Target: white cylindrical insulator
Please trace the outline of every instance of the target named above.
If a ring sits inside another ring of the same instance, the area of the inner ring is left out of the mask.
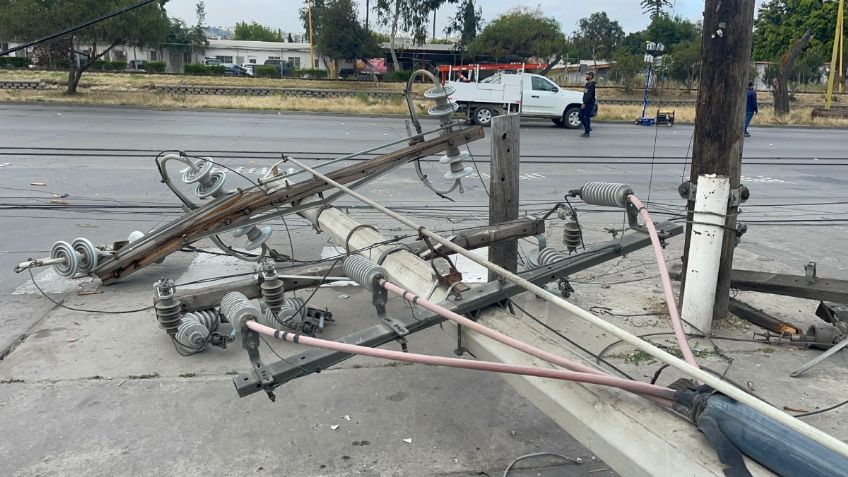
[[[99,252],[89,240],[85,238],[77,238],[71,244],[73,248],[79,255],[78,272],[84,274],[90,273],[99,264]]]
[[[726,216],[730,190],[730,182],[728,178],[714,175],[701,175],[698,179],[692,229],[686,273],[686,283],[693,285],[686,287],[681,309],[681,316],[685,324],[690,323],[699,329],[688,331],[709,334],[711,329],[722,249],[725,231]]]
[[[244,246],[245,250],[253,250],[262,246],[270,237],[272,233],[271,227],[267,226],[258,227],[254,225],[238,228],[233,234],[234,237],[247,236],[247,242]]]
[[[628,196],[633,195],[633,190],[628,184],[597,182],[591,182],[584,185],[580,191],[580,195],[584,202],[591,205],[615,207],[624,208],[627,204]]]
[[[193,353],[201,351],[207,347],[210,331],[194,313],[186,313],[182,318],[177,332],[175,338],[177,346],[185,353]]]
[[[53,265],[55,271],[61,278],[72,278],[78,273],[79,269],[80,256],[71,245],[63,241],[57,241],[52,247],[50,257],[53,259],[61,259],[64,261]]]
[[[145,235],[143,232],[139,231],[134,231],[129,234],[128,239],[128,243],[132,243],[144,237]]]
[[[212,173],[213,165],[211,158],[202,158],[194,163],[196,169],[189,168],[184,171],[181,178],[185,184],[190,184],[198,182],[202,183],[209,181],[209,175]]]
[[[236,292],[230,292],[223,297],[220,307],[221,314],[232,324],[234,328],[238,329],[242,327],[245,321],[258,318],[262,315],[257,308],[252,304],[248,300],[242,293]]]
[[[450,85],[442,87],[434,87],[429,89],[424,93],[424,97],[428,99],[434,100],[438,100],[443,98],[447,98],[455,93],[455,89]]]
[[[469,158],[470,154],[466,151],[462,151],[457,155],[452,156],[448,155],[444,155],[438,160],[442,164],[447,164],[460,163]]]
[[[562,260],[564,260],[568,257],[559,251],[549,247],[547,247],[539,251],[537,259],[539,266],[546,266]]]
[[[262,324],[270,327],[277,328],[282,325],[294,329],[298,329],[304,321],[307,315],[308,309],[303,299],[299,298],[286,298],[281,306],[279,311],[274,313],[269,307],[258,321]]]
[[[181,318],[181,302],[175,296],[175,290],[173,281],[164,279],[154,284],[154,296],[155,302],[154,306],[157,319],[161,327],[170,335],[175,335],[180,324]]]
[[[217,198],[223,195],[223,188],[226,181],[226,173],[219,171],[211,174],[199,183],[197,185],[195,192],[200,199],[204,199],[209,197],[213,197]]]

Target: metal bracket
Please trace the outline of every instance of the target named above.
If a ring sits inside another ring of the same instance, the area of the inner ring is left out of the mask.
[[[372,284],[372,302],[376,309],[378,317],[391,329],[398,335],[402,337],[410,333],[404,324],[388,315],[385,308],[388,298],[388,294],[386,289],[379,284],[379,281],[385,277],[376,276]]]
[[[804,268],[805,272],[805,276],[808,284],[812,284],[816,282],[817,278],[816,277],[816,261],[809,261]]]
[[[262,362],[259,353],[259,334],[247,328],[245,326],[242,330],[242,345],[247,352],[255,375],[260,384],[262,389],[266,392],[270,400],[274,402],[276,397],[273,391],[275,386],[273,375],[265,366]]]
[[[747,186],[741,184],[738,188],[730,190],[728,203],[729,207],[738,207],[743,203],[747,202],[750,196],[750,191]],[[696,201],[697,185],[689,181],[684,181],[678,188],[678,192],[681,197],[691,202]]]

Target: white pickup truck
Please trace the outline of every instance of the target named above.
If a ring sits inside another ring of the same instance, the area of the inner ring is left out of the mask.
[[[575,129],[581,127],[580,112],[582,101],[582,92],[563,89],[547,78],[541,75],[520,72],[516,73],[499,73],[478,82],[446,81],[445,86],[451,86],[455,90],[449,98],[464,110],[468,119],[481,126],[489,126],[493,117],[499,114],[513,112],[528,117],[550,118],[557,126]]]

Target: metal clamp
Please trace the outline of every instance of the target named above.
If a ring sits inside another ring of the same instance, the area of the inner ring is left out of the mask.
[[[372,286],[372,303],[375,307],[377,312],[377,316],[391,329],[398,335],[402,337],[409,334],[409,330],[399,321],[389,316],[386,311],[386,306],[388,299],[388,291],[378,283],[386,278],[382,276],[374,276]]]
[[[738,188],[730,190],[728,202],[729,207],[737,207],[746,202],[750,196],[750,189],[742,183]],[[678,192],[681,197],[691,202],[696,201],[697,188],[697,184],[693,183],[690,181],[684,181],[678,188]]]
[[[245,327],[242,331],[242,345],[247,352],[252,366],[253,372],[271,401],[274,402],[276,398],[274,391],[274,379],[272,374],[262,362],[259,353],[259,334],[252,330]]]

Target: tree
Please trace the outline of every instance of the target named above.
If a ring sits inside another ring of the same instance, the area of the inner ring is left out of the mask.
[[[613,66],[611,73],[611,79],[618,82],[623,86],[626,93],[632,92],[637,84],[640,75],[645,69],[645,65],[643,55],[630,53],[624,50],[620,50],[615,54],[616,62]]]
[[[162,0],[87,27],[52,43],[68,56],[69,70],[67,94],[76,94],[78,85],[83,73],[117,46],[122,44],[145,45],[160,45],[167,36],[171,23],[165,12],[164,5],[167,0]],[[27,41],[76,25],[126,6],[128,2],[121,0],[75,0],[72,8],[63,0],[23,1],[0,0],[0,36]]]
[[[548,60],[556,56],[561,56],[566,49],[566,39],[558,22],[553,17],[546,17],[538,10],[531,10],[519,7],[504,14],[488,24],[469,46],[467,51],[473,56],[496,60],[515,61],[526,61],[532,58],[537,58],[541,60]]]
[[[294,43],[294,40],[291,33],[288,33],[287,38],[287,42],[290,43]]]
[[[376,0],[375,9],[380,24],[389,28],[389,48],[395,71],[399,71],[401,67],[396,52],[396,40],[399,32],[405,32],[411,35],[415,44],[423,44],[427,36],[427,27],[432,6],[431,0]]]
[[[444,30],[446,34],[450,35],[459,34],[459,39],[455,44],[455,49],[464,51],[472,41],[476,38],[482,27],[482,9],[475,6],[474,0],[461,0],[455,16]]]
[[[641,5],[644,13],[648,13],[652,19],[665,15],[665,8],[672,5],[672,2],[669,0],[641,0]]]
[[[357,18],[356,8],[352,0],[327,0],[325,6],[321,11],[320,22],[322,26],[322,32],[317,45],[322,54],[333,60],[333,66],[330,73],[334,77],[338,72],[338,61],[345,60],[367,59],[379,54],[380,48],[371,33],[360,24]]]
[[[789,113],[789,95],[788,88],[789,76],[792,70],[794,62],[809,43],[812,37],[812,29],[807,29],[801,37],[795,41],[791,48],[781,58],[776,76],[774,80],[772,92],[774,99],[774,110],[776,115],[784,115]]]
[[[699,40],[688,40],[673,46],[670,50],[670,54],[664,59],[668,64],[669,73],[673,80],[682,82],[687,87],[687,92],[691,92],[699,73],[701,54],[701,45]]]
[[[578,28],[573,37],[572,42],[576,48],[578,57],[585,59],[610,59],[613,53],[620,45],[626,36],[618,21],[611,21],[605,12],[596,12],[585,18],[579,19]]]
[[[282,32],[278,30],[276,31],[268,27],[257,22],[254,21],[250,23],[244,22],[236,22],[233,40],[261,41],[268,42],[283,42]]]
[[[837,2],[822,2],[815,0],[771,0],[761,5],[755,25],[753,59],[759,61],[777,61],[792,45],[795,40],[802,37],[808,28],[812,35],[807,50],[824,58],[831,58],[836,20]]]

